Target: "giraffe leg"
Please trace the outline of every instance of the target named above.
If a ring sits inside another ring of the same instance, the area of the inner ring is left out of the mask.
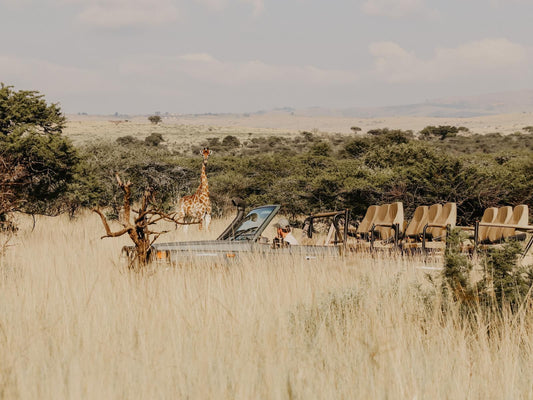
[[[211,215],[209,214],[205,214],[204,218],[205,224],[205,229],[207,233],[209,231],[209,227],[211,219]]]

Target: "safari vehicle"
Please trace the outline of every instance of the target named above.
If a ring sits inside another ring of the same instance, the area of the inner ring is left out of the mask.
[[[280,254],[295,254],[309,259],[321,256],[336,256],[342,254],[347,236],[347,229],[348,211],[335,212],[312,215],[306,219],[300,236],[298,245],[291,245],[273,237],[269,237],[266,233],[271,224],[280,210],[280,205],[266,205],[254,208],[246,213],[244,201],[237,199],[232,201],[237,209],[237,214],[235,218],[216,240],[161,243],[152,245],[151,254],[152,262],[178,264],[182,262],[197,260],[210,260],[214,261],[231,260],[237,258],[244,253],[252,253],[261,255]],[[321,240],[313,239],[313,225],[322,220],[327,220],[330,227],[327,237]]]

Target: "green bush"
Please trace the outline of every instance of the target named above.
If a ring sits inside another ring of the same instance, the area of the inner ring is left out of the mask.
[[[157,147],[158,146],[163,142],[164,142],[164,139],[161,133],[151,133],[150,135],[145,138],[145,144],[149,146]]]
[[[451,126],[445,125],[447,126],[427,126],[420,131],[420,137],[427,140],[430,139],[437,138],[441,140],[448,138],[457,136],[457,133],[461,130],[455,126]],[[462,132],[467,128],[461,127]]]
[[[241,144],[238,138],[232,135],[227,135],[229,136],[225,136],[222,141],[222,146],[231,149],[235,148],[240,147]]]
[[[21,174],[11,182],[14,193],[13,201],[19,203],[19,209],[25,212],[55,214],[63,210],[65,205],[63,199],[69,190],[80,167],[80,158],[77,150],[68,139],[61,134],[66,122],[65,118],[57,104],[47,104],[42,95],[35,91],[14,91],[11,86],[0,85],[0,154],[4,161],[25,170],[28,174]]]

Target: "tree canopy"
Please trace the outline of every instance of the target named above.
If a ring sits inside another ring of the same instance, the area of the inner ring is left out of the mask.
[[[58,211],[59,206],[56,201],[66,192],[75,175],[80,164],[80,159],[76,150],[69,140],[61,135],[66,123],[66,119],[57,103],[48,104],[43,95],[36,91],[29,91],[25,90],[15,91],[12,86],[7,86],[2,83],[0,87],[0,158],[3,163],[10,166],[5,170],[16,169],[26,173],[20,173],[10,179],[10,189],[13,194],[11,198],[18,205],[18,209],[34,213],[53,213]]]
[[[36,91],[28,91],[26,90],[14,91],[12,86],[7,86],[3,83],[0,83],[0,133],[3,135],[9,135],[22,126],[36,130],[46,134],[60,134],[66,123],[66,118],[62,113],[58,104],[47,104],[43,95]]]

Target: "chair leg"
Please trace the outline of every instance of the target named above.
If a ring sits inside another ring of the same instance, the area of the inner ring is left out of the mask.
[[[533,235],[532,235],[525,248],[523,253],[521,257],[522,259],[525,258],[525,257],[533,244]]]

